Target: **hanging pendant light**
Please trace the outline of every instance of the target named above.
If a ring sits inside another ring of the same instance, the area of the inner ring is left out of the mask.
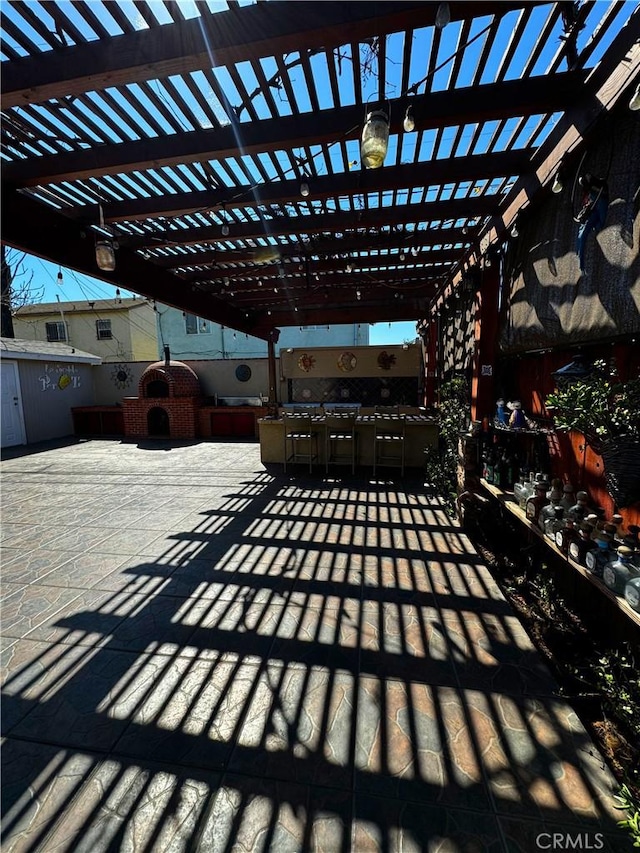
[[[229,226],[226,219],[226,209],[224,205],[222,207],[222,220],[223,220],[221,228],[221,232],[222,236],[227,237],[230,232]]]
[[[115,253],[112,242],[106,240],[96,241],[95,248],[95,255],[98,268],[103,271],[114,271],[116,264]]]
[[[106,271],[110,272],[115,270],[116,262],[114,245],[112,240],[106,239],[96,240],[95,247],[95,252],[96,264],[101,271]],[[102,206],[99,203],[99,222],[100,228],[104,229],[104,218]]]
[[[300,185],[300,192],[301,196],[305,198],[309,196],[310,194],[310,190],[309,185],[307,182],[303,181]]]
[[[439,29],[444,29],[451,19],[450,7],[448,2],[441,2],[438,7],[435,20],[435,26]]]
[[[555,174],[551,189],[554,194],[558,194],[562,192],[564,188],[563,176],[560,167]]]
[[[640,110],[640,83],[636,89],[634,94],[631,99],[629,103],[629,107],[632,111],[636,111]]]
[[[384,110],[369,112],[362,132],[360,153],[362,162],[367,169],[373,169],[380,168],[384,163],[388,147],[389,131],[389,116]]]
[[[403,128],[405,132],[413,132],[415,129],[415,121],[412,110],[412,106],[410,104],[406,110],[405,116],[403,122]]]

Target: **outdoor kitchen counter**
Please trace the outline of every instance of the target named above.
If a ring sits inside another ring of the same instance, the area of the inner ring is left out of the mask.
[[[438,431],[437,422],[432,418],[419,415],[406,415],[405,467],[422,468],[424,464],[424,449],[428,446],[436,446],[438,441]],[[283,463],[284,451],[284,424],[282,419],[263,418],[258,420],[261,457],[263,463]],[[374,427],[375,417],[367,414],[359,416],[356,420],[357,450],[357,465],[373,466]],[[318,433],[319,464],[324,465],[325,460],[324,449],[324,416],[313,417],[312,426]]]

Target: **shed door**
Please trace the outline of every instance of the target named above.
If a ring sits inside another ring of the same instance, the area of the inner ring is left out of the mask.
[[[0,383],[1,405],[1,444],[3,448],[26,443],[17,367],[16,363],[2,360],[1,365]]]

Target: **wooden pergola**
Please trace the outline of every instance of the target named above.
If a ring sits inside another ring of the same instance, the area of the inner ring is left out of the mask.
[[[247,333],[273,341],[281,326],[422,319],[427,316],[473,262],[509,231],[519,212],[549,188],[563,158],[575,151],[621,98],[630,98],[638,79],[640,15],[635,3],[507,1],[499,2],[215,2],[52,3],[13,2],[4,9],[2,48],[2,239],[6,244]],[[368,112],[381,109],[389,116],[389,147],[382,169],[363,168],[359,140]],[[96,267],[95,244],[98,239],[115,245],[115,271],[105,273]]]

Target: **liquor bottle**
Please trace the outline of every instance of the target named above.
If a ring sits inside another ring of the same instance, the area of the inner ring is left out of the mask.
[[[535,474],[530,471],[528,481],[521,485],[517,483],[514,487],[514,495],[516,498],[520,507],[524,509],[527,499],[533,495],[534,491]]]
[[[624,594],[627,583],[633,578],[631,563],[631,549],[623,545],[618,548],[617,554],[617,558],[608,562],[604,568],[603,573],[604,584],[618,594]]]
[[[627,534],[624,537],[623,541],[625,545],[635,550],[640,549],[640,527],[636,525],[629,525]]]
[[[585,559],[585,564],[588,570],[597,576],[602,577],[605,566],[611,561],[613,554],[611,550],[612,541],[608,534],[602,533],[593,543],[596,547],[586,552]]]
[[[640,612],[640,575],[632,578],[625,584],[624,597],[628,604],[636,611]]]
[[[542,525],[545,534],[553,541],[555,541],[555,534],[564,527],[564,511],[562,507],[558,505],[554,507],[548,506],[543,508],[541,515]],[[548,512],[551,507],[551,514]]]
[[[563,496],[559,502],[567,513],[576,503],[573,487],[571,483],[566,483],[563,488]]]
[[[548,500],[546,496],[548,489],[548,482],[544,481],[538,481],[535,485],[535,491],[533,495],[527,499],[525,507],[525,513],[528,520],[537,525],[541,510],[548,504]]]
[[[547,497],[553,506],[558,506],[563,496],[563,489],[562,482],[559,478],[554,478],[551,482],[551,486],[550,490],[547,494]]]
[[[581,565],[586,565],[586,559],[588,554],[592,551],[597,550],[597,544],[591,539],[592,530],[592,526],[586,522],[582,522],[578,528],[579,539],[570,543],[568,551],[570,557]]]
[[[616,513],[617,514],[612,515],[611,522],[613,524],[616,526],[616,533],[615,538],[621,541],[623,537],[623,532],[622,534],[623,526],[623,519],[621,515]]]
[[[576,496],[576,504],[568,510],[568,516],[578,523],[583,520],[584,520],[588,512],[588,508],[587,504],[588,500],[588,494],[583,491],[579,491]]]
[[[598,516],[593,512],[588,512],[582,520],[581,524],[583,523],[588,524],[591,529],[591,538],[595,541],[597,535],[599,535],[600,531],[596,531],[596,526],[598,523]]]
[[[567,555],[570,547],[571,543],[577,541],[579,537],[578,531],[575,529],[575,525],[573,520],[569,518],[565,518],[565,527],[556,532],[555,541],[556,545],[563,554]]]

